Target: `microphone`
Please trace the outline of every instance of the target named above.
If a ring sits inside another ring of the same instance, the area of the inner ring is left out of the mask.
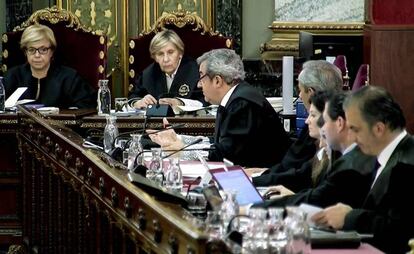
[[[146,130],[146,123],[147,117],[144,122],[144,128],[139,129],[137,130],[125,132],[121,133],[117,136],[115,138],[112,145],[114,147],[110,152],[109,150],[108,155],[112,158],[117,161],[121,161],[122,159],[122,153],[125,148],[126,147],[115,147],[117,140],[121,137],[128,136],[126,135],[137,133],[142,133],[142,137],[148,137],[149,135],[148,133],[144,133]],[[163,131],[171,129],[176,129],[185,126],[184,122],[179,124],[171,125],[170,125],[165,128],[156,131],[152,133],[157,133]]]
[[[203,141],[203,139],[201,138],[199,138],[195,140],[179,149],[167,155],[162,157],[162,159],[168,158],[173,155],[179,152],[183,151],[187,148],[191,146],[199,143]],[[198,149],[196,150],[200,150],[202,149]]]

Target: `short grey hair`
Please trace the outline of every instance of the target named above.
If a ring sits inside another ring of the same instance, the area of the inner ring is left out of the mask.
[[[205,53],[197,59],[197,64],[205,63],[206,69],[206,74],[211,78],[217,75],[222,77],[226,83],[232,86],[236,84],[240,81],[244,80],[245,74],[243,63],[239,55],[236,54],[234,50],[222,48],[223,49],[215,49]]]
[[[152,58],[154,58],[157,52],[161,51],[168,43],[172,43],[181,54],[184,54],[184,44],[183,42],[177,33],[172,30],[166,29],[165,29],[155,35],[152,39],[150,43],[149,50]]]
[[[307,89],[313,89],[314,91],[327,90],[334,90],[338,91],[342,90],[343,83],[342,76],[340,69],[334,65],[326,61],[322,60],[312,60],[304,63],[302,70],[299,75],[298,78],[299,83]]]

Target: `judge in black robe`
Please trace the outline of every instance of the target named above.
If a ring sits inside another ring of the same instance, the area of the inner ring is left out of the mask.
[[[96,91],[73,69],[68,67],[52,64],[50,66],[47,72],[47,76],[40,79],[33,77],[31,72],[30,65],[28,63],[11,68],[6,74],[4,78],[6,97],[10,96],[18,87],[26,87],[28,88],[20,98],[21,99],[34,99],[34,103],[66,109],[70,107],[85,108],[96,108],[97,97],[96,96]],[[36,99],[37,92],[40,96]]]

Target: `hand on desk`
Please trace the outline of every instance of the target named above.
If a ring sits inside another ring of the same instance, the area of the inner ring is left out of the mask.
[[[282,185],[279,185],[275,186],[269,187],[268,191],[264,194],[265,198],[269,199],[273,199],[278,198],[285,196],[294,195],[295,193]]]
[[[352,209],[351,207],[342,203],[337,203],[336,205],[328,207],[312,216],[311,220],[315,222],[315,224],[324,226],[325,227],[329,227],[339,230],[337,229],[342,229],[343,225],[344,225],[345,217]]]
[[[173,98],[160,98],[159,100],[159,104],[167,104],[173,107],[179,106],[183,106],[182,100],[181,102],[179,99]]]
[[[134,101],[133,107],[136,108],[140,109],[145,108],[149,105],[152,104],[157,104],[157,101],[152,95],[148,94],[141,99],[135,102]]]

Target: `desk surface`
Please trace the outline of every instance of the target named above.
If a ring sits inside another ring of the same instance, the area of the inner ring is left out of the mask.
[[[331,253],[340,254],[379,254],[383,253],[383,252],[368,244],[364,243],[362,243],[360,247],[357,249],[314,249],[310,252],[313,254],[333,254]]]

